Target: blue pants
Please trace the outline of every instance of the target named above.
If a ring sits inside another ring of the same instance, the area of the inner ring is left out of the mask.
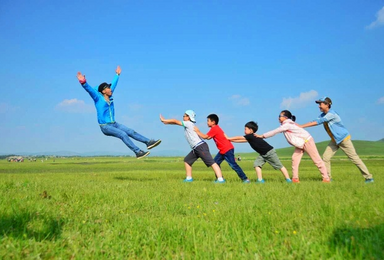
[[[131,129],[123,125],[116,122],[110,124],[100,125],[101,130],[105,135],[110,136],[116,137],[122,140],[135,154],[139,152],[141,150],[131,141],[130,137],[136,140],[145,144],[147,144],[150,140]]]
[[[245,180],[249,178],[246,175],[237,163],[236,164],[234,153],[234,149],[232,149],[223,154],[218,153],[215,157],[214,160],[220,167],[220,165],[224,159],[227,162],[231,168],[235,171],[241,180]]]

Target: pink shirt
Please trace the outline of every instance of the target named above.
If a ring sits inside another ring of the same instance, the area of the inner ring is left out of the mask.
[[[313,137],[304,129],[298,126],[295,122],[290,119],[287,119],[282,122],[281,126],[273,130],[263,134],[264,137],[267,138],[271,137],[279,133],[283,133],[289,144],[298,148],[302,149],[307,141]]]

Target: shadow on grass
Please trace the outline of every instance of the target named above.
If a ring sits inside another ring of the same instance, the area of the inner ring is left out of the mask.
[[[329,242],[330,247],[330,251],[337,254],[349,259],[384,259],[384,224],[380,224],[369,228],[340,228],[335,230]]]
[[[55,219],[51,217],[47,216],[43,214],[28,212],[22,212],[18,213],[11,215],[0,216],[0,238],[5,237],[11,237],[17,239],[29,239],[33,238],[37,241],[50,240],[55,240],[61,235],[62,227],[65,222],[61,219]]]

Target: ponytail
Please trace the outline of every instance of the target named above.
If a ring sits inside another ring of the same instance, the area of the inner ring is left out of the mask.
[[[287,110],[284,110],[280,113],[283,113],[285,117],[288,117],[286,118],[290,119],[295,122],[296,118],[296,116],[292,115],[292,114],[291,112]]]

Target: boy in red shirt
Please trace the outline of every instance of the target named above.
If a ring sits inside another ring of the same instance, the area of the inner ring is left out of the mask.
[[[215,156],[214,161],[220,166],[223,160],[226,160],[229,165],[238,175],[241,180],[245,183],[250,183],[250,181],[246,175],[240,167],[235,160],[234,147],[232,143],[227,139],[222,129],[218,125],[219,119],[216,114],[210,114],[207,118],[207,125],[212,129],[206,134],[201,133],[199,129],[195,125],[194,129],[199,136],[204,139],[208,139],[208,140],[213,138],[219,151],[219,153]]]

